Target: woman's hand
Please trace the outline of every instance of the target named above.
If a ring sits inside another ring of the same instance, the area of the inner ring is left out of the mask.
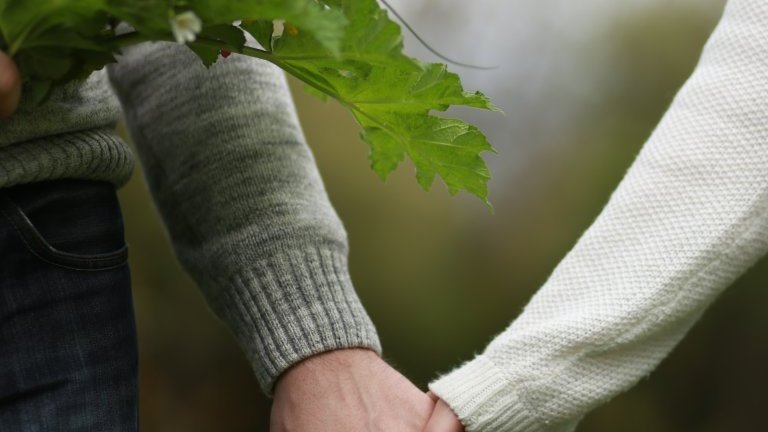
[[[448,405],[442,400],[429,391],[427,394],[436,404],[432,414],[424,431],[425,432],[464,432],[464,427],[456,415]]]
[[[0,50],[0,118],[5,118],[11,116],[17,109],[21,96],[21,81],[18,69],[12,59]]]

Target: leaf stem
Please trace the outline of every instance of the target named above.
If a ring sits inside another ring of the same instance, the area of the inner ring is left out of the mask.
[[[246,46],[241,49],[231,46],[219,40],[199,35],[193,43],[199,45],[211,48],[220,49],[226,49],[234,52],[268,61],[288,72],[308,85],[338,101],[341,105],[362,116],[365,117],[398,140],[406,144],[397,133],[374,117],[370,115],[356,105],[347,101],[333,89],[326,86],[309,78],[299,70],[295,68],[288,62],[283,61],[272,53],[264,50]],[[175,42],[175,40],[170,33],[161,38],[155,37],[148,37],[136,31],[117,36],[112,39],[118,48],[122,48],[144,42],[149,41],[156,41],[160,40],[164,41]]]
[[[219,40],[199,35],[193,43],[194,44],[216,49],[226,49],[234,52],[268,61],[288,72],[308,85],[338,101],[341,105],[366,118],[399,141],[407,145],[397,133],[374,117],[367,113],[355,104],[345,100],[334,90],[310,78],[287,62],[270,52],[252,47],[245,46],[240,49],[231,46]],[[135,31],[117,36],[112,39],[118,48],[122,48],[148,41],[163,41],[176,42],[170,33],[160,38],[147,36]]]
[[[144,42],[161,40],[166,41],[176,41],[171,38],[169,33],[166,37],[159,39],[156,37],[149,37],[135,31],[123,34],[111,38],[111,42],[113,42],[117,48],[124,48],[129,46],[138,44]]]
[[[225,49],[234,52],[270,61],[274,60],[274,55],[266,51],[259,49],[245,46],[241,49],[231,46],[220,40],[199,35],[193,43],[199,45],[217,49]],[[150,41],[159,41],[176,42],[175,38],[169,33],[160,37],[154,36],[147,36],[135,31],[112,37],[112,41],[118,48],[123,48],[140,43]]]
[[[245,46],[240,49],[236,47],[233,47],[224,42],[220,41],[220,40],[198,35],[197,39],[192,43],[212,48],[229,50],[229,51],[246,55],[264,60],[269,61],[274,63],[275,57],[273,54],[267,51],[251,47]]]

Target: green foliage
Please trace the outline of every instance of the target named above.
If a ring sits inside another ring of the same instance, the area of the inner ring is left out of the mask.
[[[190,0],[188,4],[201,18],[205,23],[231,23],[238,20],[265,20],[269,21],[279,19],[287,21],[311,35],[314,40],[321,46],[333,52],[338,51],[340,40],[348,23],[344,16],[338,8],[326,8],[319,2],[312,0],[231,0],[227,1],[215,0]]]
[[[423,188],[428,189],[437,173],[442,177],[451,193],[464,189],[484,199],[487,195],[486,184],[490,175],[479,153],[493,149],[479,130],[458,120],[445,119],[429,115],[432,110],[444,111],[452,105],[462,105],[493,110],[489,100],[482,93],[465,93],[457,75],[447,72],[445,65],[421,63],[404,55],[400,29],[374,1],[340,0],[332,3],[342,10],[350,23],[342,41],[339,55],[326,51],[311,36],[286,32],[273,44],[273,53],[277,64],[316,89],[337,99],[350,109],[363,130],[363,138],[371,147],[370,160],[373,168],[384,180],[408,154],[416,167],[418,180]]]
[[[194,23],[188,45],[208,67],[219,60],[221,50],[250,55],[272,62],[306,83],[313,93],[332,97],[349,109],[363,129],[362,137],[370,146],[370,166],[384,180],[407,155],[415,164],[419,185],[428,190],[438,174],[452,195],[463,189],[487,202],[487,181],[491,177],[480,153],[493,149],[479,129],[461,121],[434,116],[431,111],[444,111],[451,106],[460,105],[491,110],[496,109],[483,94],[464,92],[459,77],[440,64],[425,64],[404,55],[401,30],[373,0],[0,0],[0,40],[18,63],[26,80],[31,82],[34,100],[43,100],[52,87],[84,77],[114,60],[114,53],[124,46],[149,40],[174,40],[180,38],[178,18],[192,10]],[[117,36],[114,29],[118,22],[128,22],[136,31]],[[250,33],[264,49],[247,47],[245,33]]]

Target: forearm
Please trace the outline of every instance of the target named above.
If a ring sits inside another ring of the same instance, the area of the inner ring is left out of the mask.
[[[208,71],[186,47],[167,43],[142,45],[128,50],[109,74],[125,108],[126,119],[144,166],[152,194],[165,221],[178,257],[198,282],[215,312],[229,325],[250,358],[263,389],[270,394],[275,378],[290,366],[318,352],[347,347],[365,347],[380,351],[376,332],[354,292],[347,270],[347,236],[327,197],[313,159],[302,134],[283,75],[275,67],[258,60],[235,56],[219,62]]]
[[[429,386],[452,406],[471,431],[571,431],[582,415],[647,375],[675,346],[714,298],[768,250],[768,123],[764,120],[768,107],[768,4],[761,0],[731,0],[721,23],[706,46],[699,66],[677,97],[601,214],[528,305],[522,315],[491,343],[482,355]]]

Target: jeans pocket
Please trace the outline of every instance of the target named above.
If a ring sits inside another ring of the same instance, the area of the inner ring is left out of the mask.
[[[6,218],[31,254],[48,263],[74,270],[85,271],[99,271],[121,267],[127,263],[128,249],[123,236],[122,218],[113,187],[107,183],[72,180],[61,180],[33,185],[18,186],[7,190],[0,190],[0,214]],[[85,200],[91,200],[87,205],[83,205]]]

